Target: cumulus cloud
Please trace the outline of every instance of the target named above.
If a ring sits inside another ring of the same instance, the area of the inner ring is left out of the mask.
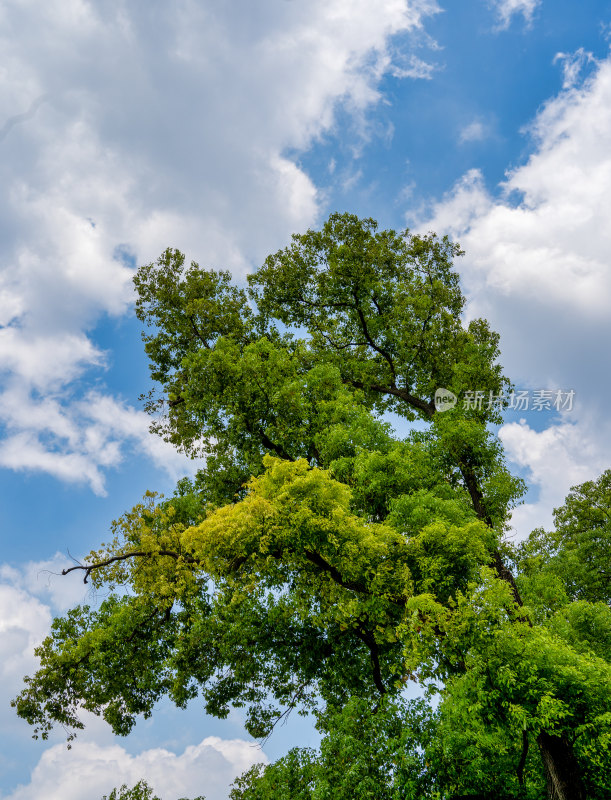
[[[197,465],[160,438],[149,434],[150,420],[146,414],[109,395],[91,391],[83,398],[67,402],[56,395],[38,396],[34,401],[24,388],[13,384],[0,397],[0,406],[7,431],[0,443],[0,465],[15,470],[25,470],[46,472],[65,482],[77,484],[87,483],[97,495],[105,494],[104,470],[121,464],[127,446],[145,454],[160,468],[165,470],[174,480],[186,474],[193,474]]]
[[[493,291],[509,298],[535,299],[542,308],[561,308],[566,314],[593,315],[602,323],[607,319],[611,292],[611,273],[607,267],[611,231],[607,223],[611,206],[611,63],[609,59],[600,64],[596,71],[585,83],[562,92],[546,104],[529,129],[536,148],[526,163],[509,173],[498,200],[485,189],[481,172],[471,170],[435,208],[424,226],[437,230],[443,229],[460,238],[468,253],[465,268],[472,290],[481,289],[483,296]]]
[[[521,14],[527,22],[531,22],[535,11],[540,4],[542,0],[491,0],[491,4],[496,11],[498,16],[500,29],[506,29],[510,24],[513,18],[517,14]]]
[[[47,746],[33,770],[28,783],[17,787],[12,793],[2,795],[3,800],[32,800],[40,798],[71,800],[89,800],[100,797],[122,783],[132,785],[144,777],[165,800],[204,794],[208,800],[225,800],[231,782],[255,762],[267,762],[266,756],[252,740],[222,738],[211,736],[177,754],[165,748],[146,749],[135,756],[111,741],[107,727],[94,715],[83,713],[88,728],[69,751],[64,743]],[[33,650],[49,633],[52,616],[51,604],[55,614],[83,599],[83,584],[76,581],[48,582],[49,571],[58,571],[67,561],[59,553],[51,559],[22,565],[18,568],[0,564],[0,709],[0,733],[13,739],[23,734],[22,726],[15,726],[15,716],[8,702],[21,690],[24,675],[33,673],[39,664]]]
[[[526,521],[548,524],[552,507],[560,504],[571,485],[597,476],[607,465],[611,441],[607,399],[611,394],[611,379],[608,372],[608,343],[611,337],[611,273],[609,269],[611,198],[611,58],[596,64],[592,73],[580,83],[573,74],[564,76],[565,89],[546,103],[528,129],[534,151],[525,163],[509,172],[497,196],[487,189],[480,171],[470,170],[437,205],[422,228],[450,233],[467,251],[460,267],[469,297],[468,316],[486,316],[501,334],[502,360],[510,377],[525,388],[576,390],[575,412],[544,432],[510,423],[500,433],[512,458],[523,467],[539,490],[539,500],[516,513],[523,533]],[[585,55],[577,53],[577,62],[583,64]]]
[[[181,0],[168,8],[152,3],[130,8],[117,0],[51,0],[44,4],[9,0],[1,6],[3,69],[0,73],[0,175],[4,191],[0,206],[0,371],[5,389],[0,397],[5,433],[0,464],[11,469],[39,469],[65,480],[83,480],[102,493],[104,470],[121,461],[125,436],[153,456],[160,451],[141,435],[143,419],[112,397],[121,421],[110,426],[100,419],[101,397],[93,410],[83,411],[82,398],[70,388],[86,369],[102,370],[107,359],[89,332],[103,315],[124,315],[132,298],[131,277],[134,264],[154,260],[166,246],[178,246],[207,266],[223,266],[241,275],[295,231],[316,222],[322,197],[290,152],[303,151],[332,129],[338,104],[358,118],[380,99],[379,83],[384,75],[428,77],[428,64],[397,50],[397,35],[420,31],[424,17],[438,9],[432,0],[321,0],[305,4],[271,0],[255,4],[242,0],[228,7]]]
[[[512,525],[518,539],[524,539],[535,527],[553,528],[553,510],[562,505],[570,488],[599,475],[609,466],[607,445],[611,438],[611,430],[607,424],[601,429],[597,424],[595,430],[584,419],[574,422],[565,420],[540,431],[535,430],[526,423],[509,422],[500,428],[499,435],[508,457],[516,464],[526,470],[528,483],[538,491],[537,502],[526,502],[515,510],[512,517]]]
[[[0,577],[0,648],[2,659],[0,665],[0,683],[4,700],[2,704],[4,713],[8,700],[4,692],[12,691],[18,686],[23,675],[31,671],[35,665],[34,649],[48,633],[51,621],[50,609],[29,593]]]
[[[0,580],[8,587],[27,593],[49,606],[53,613],[60,614],[79,603],[91,600],[91,589],[90,585],[85,586],[82,580],[82,575],[74,574],[70,576],[61,576],[62,569],[74,566],[75,562],[65,553],[56,552],[51,558],[35,561],[24,562],[16,566],[11,566],[7,564],[0,564]]]
[[[69,752],[64,745],[55,745],[46,750],[32,773],[30,783],[19,787],[3,800],[37,800],[42,797],[48,800],[89,800],[108,794],[113,787],[124,783],[130,787],[143,777],[164,800],[176,800],[181,797],[205,794],[207,800],[226,800],[230,784],[255,763],[267,761],[263,753],[251,742],[238,739],[225,740],[213,736],[204,738],[198,745],[188,746],[180,755],[159,747],[135,755],[130,755],[120,745],[104,746],[92,743],[77,741]]]

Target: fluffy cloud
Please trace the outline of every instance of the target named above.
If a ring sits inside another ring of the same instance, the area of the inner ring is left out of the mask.
[[[535,527],[553,528],[553,510],[563,504],[568,490],[572,487],[597,476],[609,467],[608,444],[611,440],[611,428],[598,419],[593,427],[586,421],[580,420],[576,422],[564,421],[540,431],[532,429],[525,421],[508,423],[501,427],[499,434],[507,455],[514,463],[526,470],[528,484],[537,490],[537,500],[524,503],[515,510],[512,517],[512,525],[518,539],[525,538]]]
[[[104,495],[104,469],[117,466],[122,462],[126,445],[146,454],[158,467],[164,469],[174,479],[193,472],[196,464],[179,453],[170,445],[149,433],[150,420],[147,415],[108,395],[90,391],[82,400],[74,399],[69,405],[56,396],[41,396],[34,401],[23,387],[13,383],[0,397],[0,409],[9,432],[0,443],[0,465],[16,470],[26,469],[44,471],[68,483],[86,483],[98,494]]]
[[[535,10],[540,4],[542,0],[491,0],[491,4],[496,10],[499,20],[499,28],[503,29],[509,26],[514,15],[522,14],[527,23],[531,21]]]
[[[0,128],[2,199],[0,203],[0,371],[6,388],[0,399],[5,435],[0,464],[13,469],[39,469],[66,480],[84,480],[101,493],[104,469],[119,463],[125,436],[146,449],[142,419],[125,407],[117,413],[128,435],[100,420],[101,397],[93,412],[83,410],[83,398],[70,389],[87,368],[102,369],[106,358],[88,332],[102,316],[124,314],[130,301],[133,263],[152,261],[167,245],[178,246],[207,265],[224,266],[242,274],[266,253],[285,242],[291,232],[315,222],[321,201],[311,180],[288,153],[305,150],[332,128],[338,103],[359,119],[380,99],[378,84],[384,75],[428,77],[429,65],[395,49],[396,35],[415,31],[436,7],[434,0],[314,0],[308,4],[275,0],[257,3],[239,0],[230,7],[184,0],[167,7],[154,3],[132,8],[120,0],[52,0],[44,4],[7,0],[0,11],[4,68],[0,73],[0,108],[5,121]]]
[[[123,784],[132,785],[144,777],[165,800],[205,794],[208,800],[225,800],[231,782],[254,763],[268,760],[253,741],[208,736],[197,745],[188,747],[178,755],[164,748],[148,749],[132,756],[122,747],[112,742],[107,727],[93,715],[83,714],[88,728],[69,751],[64,743],[47,746],[31,774],[29,783],[18,787],[10,794],[2,796],[3,800],[28,800],[40,797],[67,800],[90,800],[109,793],[114,786]],[[23,675],[32,673],[38,665],[33,650],[49,632],[52,615],[51,608],[35,594],[51,602],[55,613],[84,599],[84,588],[81,581],[52,581],[52,574],[64,567],[66,559],[58,554],[50,560],[22,565],[19,569],[0,564],[0,649],[2,656],[0,667],[0,736],[4,737],[4,751],[9,750],[15,739],[30,735],[23,724],[17,726],[9,701],[21,690]]]
[[[16,566],[0,565],[0,580],[8,593],[11,588],[18,592],[25,592],[33,601],[36,599],[51,607],[45,610],[47,617],[51,610],[56,614],[60,614],[79,603],[92,601],[90,585],[84,585],[82,575],[74,574],[68,577],[60,575],[63,569],[74,565],[74,561],[64,554],[58,552],[46,560],[25,562]]]
[[[0,667],[0,683],[3,695],[7,691],[11,692],[17,687],[22,676],[33,668],[35,662],[33,652],[36,645],[47,635],[51,621],[51,614],[48,607],[25,591],[0,578],[0,649],[3,655]],[[5,712],[7,699],[5,694],[2,705]]]
[[[611,297],[611,274],[607,265],[611,231],[607,223],[611,210],[611,59],[598,64],[596,72],[580,86],[567,89],[546,104],[529,129],[536,149],[526,163],[509,173],[499,200],[485,190],[481,173],[471,170],[435,208],[425,227],[448,232],[459,238],[467,253],[463,268],[472,296],[481,295],[481,304],[493,295],[510,303],[517,298],[524,306],[525,326],[549,321],[548,314],[562,312],[544,338],[552,345],[559,343],[550,333],[558,334],[578,319],[585,323],[587,317],[597,324],[606,325]],[[570,334],[579,334],[573,326]]]
[[[42,797],[48,800],[90,800],[109,793],[113,787],[121,784],[134,785],[140,778],[145,778],[163,800],[173,800],[177,798],[205,794],[207,800],[226,800],[230,783],[255,763],[268,761],[254,743],[238,739],[226,740],[211,736],[194,746],[189,746],[179,755],[165,749],[154,748],[133,756],[117,745],[103,747],[94,743],[77,742],[69,752],[64,745],[55,745],[46,750],[34,770],[29,785],[19,787],[3,800],[37,800]]]
[[[563,55],[565,88],[544,106],[529,128],[534,150],[526,163],[509,172],[498,197],[489,193],[478,170],[471,170],[435,208],[423,228],[449,233],[460,241],[467,254],[460,267],[470,299],[468,315],[488,317],[501,335],[503,362],[511,378],[523,387],[575,389],[575,411],[545,432],[512,423],[500,432],[513,459],[525,468],[539,491],[539,501],[517,512],[522,534],[527,523],[548,524],[550,508],[561,503],[571,484],[595,477],[607,466],[611,440],[607,399],[611,394],[611,379],[608,372],[608,343],[611,337],[611,273],[609,269],[611,198],[611,59],[600,62],[588,78],[579,82],[572,65],[584,65],[591,59],[581,52],[572,60]]]

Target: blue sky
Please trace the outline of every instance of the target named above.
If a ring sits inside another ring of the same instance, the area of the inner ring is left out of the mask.
[[[166,800],[204,792],[209,800],[226,798],[229,780],[252,763],[314,739],[306,722],[293,721],[259,751],[246,736],[238,714],[223,723],[203,717],[195,703],[186,713],[164,706],[125,740],[116,740],[96,719],[70,752],[59,737],[38,743],[7,706],[25,673],[34,669],[33,647],[47,632],[52,615],[85,598],[82,583],[52,576],[65,564],[67,551],[79,557],[104,539],[110,522],[137,501],[148,488],[170,493],[177,478],[197,467],[150,434],[137,396],[150,385],[130,288],[134,265],[152,261],[168,246],[176,246],[203,265],[231,269],[238,281],[297,232],[318,224],[334,209],[377,218],[383,226],[450,233],[467,251],[459,265],[468,299],[467,316],[486,316],[500,333],[505,369],[519,388],[576,390],[574,409],[563,413],[508,412],[499,433],[514,467],[532,488],[513,520],[517,537],[549,521],[571,485],[595,477],[610,464],[611,425],[608,421],[611,253],[611,1],[467,0],[437,4],[431,0],[233,0],[181,0],[174,4],[129,4],[121,0],[4,0],[0,5],[0,464],[2,559],[0,566],[0,799],[87,799],[146,775]]]

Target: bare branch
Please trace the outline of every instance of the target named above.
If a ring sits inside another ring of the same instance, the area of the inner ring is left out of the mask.
[[[288,719],[289,715],[295,708],[297,703],[301,698],[304,689],[309,685],[310,681],[309,680],[301,683],[293,694],[289,701],[289,705],[273,722],[269,731],[265,737],[258,743],[259,747],[263,747],[268,741],[277,725],[281,722],[284,725]]]
[[[64,576],[75,570],[83,570],[85,573],[83,582],[86,583],[91,572],[117,562],[136,557],[159,556],[167,556],[175,558],[177,560],[181,559],[187,563],[199,565],[200,561],[190,556],[173,551],[163,549],[158,551],[134,551],[110,557],[102,561],[87,565],[77,565],[69,568],[63,569],[61,574]]]

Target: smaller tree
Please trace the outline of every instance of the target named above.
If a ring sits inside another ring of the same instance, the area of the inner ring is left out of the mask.
[[[108,796],[104,795],[102,800],[162,800],[155,794],[153,794],[153,790],[146,781],[141,780],[130,789],[124,783],[119,789],[114,788]],[[205,796],[199,796],[193,800],[205,800]],[[186,798],[180,798],[180,800],[189,800]]]
[[[256,765],[236,781],[230,796],[232,800],[322,800],[326,797],[330,800],[418,800],[434,796],[433,791],[440,788],[431,770],[427,767],[428,747],[434,737],[436,716],[423,699],[407,702],[400,699],[383,698],[373,713],[369,704],[353,696],[343,708],[328,709],[319,719],[318,727],[324,734],[319,750],[293,748],[285,757],[270,765]]]
[[[547,532],[540,528],[534,531],[520,549],[520,566],[534,588],[538,575],[547,580],[552,575],[556,580],[556,591],[561,591],[568,599],[611,604],[611,469],[604,472],[597,481],[589,481],[571,488],[564,505],[554,510],[555,531]]]
[[[607,470],[597,479],[572,487],[563,505],[554,510],[555,529],[550,532],[538,527],[517,549],[518,585],[534,619],[558,641],[564,642],[583,659],[595,659],[598,665],[611,665],[611,470]],[[590,786],[605,787],[611,772],[609,716],[601,704],[598,724],[582,723],[576,742],[576,749],[584,765],[584,772]],[[567,700],[580,694],[587,699],[590,713],[596,709],[597,703],[590,693],[603,678],[598,668],[583,670],[583,685],[578,690],[576,685],[564,695]],[[605,789],[591,790],[591,797],[605,798],[609,795]]]

